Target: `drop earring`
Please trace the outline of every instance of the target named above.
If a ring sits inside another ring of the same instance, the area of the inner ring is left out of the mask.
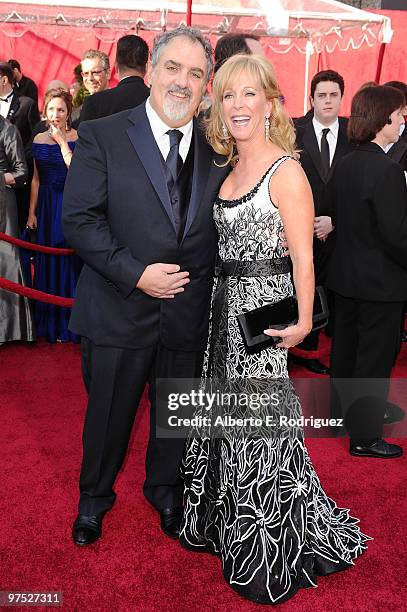
[[[225,124],[223,122],[222,124],[222,128],[223,140],[229,140],[230,138],[228,130]]]
[[[270,123],[268,115],[266,118],[265,116],[265,121],[264,125],[265,129],[265,140],[268,141],[270,140]]]

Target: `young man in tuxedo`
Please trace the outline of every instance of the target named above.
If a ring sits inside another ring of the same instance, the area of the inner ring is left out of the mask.
[[[0,66],[0,115],[7,119],[18,128],[23,143],[26,161],[28,168],[28,175],[27,186],[16,191],[16,195],[18,207],[18,217],[20,232],[25,228],[28,215],[31,181],[33,173],[33,162],[31,150],[31,138],[34,127],[40,120],[37,104],[29,97],[19,95],[13,88],[13,74],[11,66],[7,63],[1,61]]]
[[[105,90],[85,98],[81,112],[80,121],[84,121],[107,116],[137,106],[146,100],[149,95],[149,89],[144,83],[148,58],[148,45],[141,37],[134,35],[128,35],[118,39],[115,64],[119,80],[118,85],[114,88]]]
[[[310,100],[312,109],[306,116],[294,120],[297,136],[297,146],[300,151],[300,160],[312,188],[315,208],[314,239],[314,264],[316,285],[325,285],[329,259],[333,245],[331,210],[331,204],[328,193],[328,185],[333,173],[333,169],[337,161],[352,150],[346,135],[347,119],[338,116],[344,91],[344,80],[337,72],[330,70],[318,72],[312,79]],[[297,347],[291,352],[291,360],[318,374],[328,374],[329,370],[318,358],[319,330],[313,332]]]
[[[78,283],[70,328],[82,336],[83,374],[89,396],[83,436],[83,459],[80,480],[79,513],[73,527],[73,541],[79,545],[88,545],[100,537],[103,517],[115,502],[114,482],[124,460],[136,411],[146,383],[150,382],[151,415],[144,495],[160,514],[162,531],[170,537],[178,538],[182,512],[183,487],[179,471],[185,440],[160,438],[156,434],[156,419],[168,418],[168,414],[157,412],[157,379],[195,378],[200,376],[207,339],[209,311],[217,241],[212,212],[214,200],[228,171],[208,144],[194,116],[212,72],[212,48],[199,30],[182,26],[158,36],[155,40],[148,79],[151,88],[148,100],[139,106],[108,117],[82,123],[64,192],[63,223],[65,237],[85,263]]]

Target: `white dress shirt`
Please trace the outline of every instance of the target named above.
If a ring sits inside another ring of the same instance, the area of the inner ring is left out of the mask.
[[[329,147],[330,155],[330,166],[332,163],[336,148],[338,138],[339,124],[338,118],[329,126],[322,125],[314,116],[312,120],[313,125],[317,140],[320,152],[321,150],[322,131],[327,128],[330,130],[327,135],[327,139]]]
[[[14,92],[12,91],[2,97],[2,100],[0,100],[0,115],[5,118],[7,118],[10,108]],[[6,99],[6,101],[3,100]]]
[[[146,100],[146,113],[156,142],[165,161],[170,149],[170,141],[169,136],[166,132],[172,129],[176,129],[165,124],[153,108],[150,103],[149,99]],[[190,120],[186,125],[176,128],[183,133],[183,137],[180,142],[179,149],[179,153],[184,163],[185,162],[189,149],[192,137],[193,125],[193,120]]]

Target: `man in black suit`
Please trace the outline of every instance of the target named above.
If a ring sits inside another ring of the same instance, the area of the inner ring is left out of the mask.
[[[19,62],[14,59],[9,59],[8,62],[11,67],[13,73],[14,83],[15,88],[20,96],[25,96],[31,98],[35,103],[38,110],[38,88],[34,81],[30,78],[23,75],[21,71],[21,67]]]
[[[305,116],[294,120],[297,136],[297,146],[300,151],[300,160],[312,188],[315,208],[314,247],[315,284],[325,286],[328,264],[333,245],[331,213],[331,204],[328,192],[328,187],[335,165],[339,159],[351,151],[346,134],[347,119],[338,116],[344,89],[344,80],[336,71],[328,70],[317,73],[312,80],[310,99],[313,111]],[[318,360],[319,330],[311,333],[291,354],[293,361],[316,373],[327,374],[329,369]]]
[[[148,59],[148,45],[141,37],[134,35],[128,35],[118,39],[115,63],[119,79],[118,85],[114,88],[105,90],[85,98],[81,112],[80,121],[90,120],[111,115],[115,113],[135,107],[145,101],[149,95],[149,90],[144,81]]]
[[[149,74],[150,96],[145,104],[109,117],[82,123],[77,144],[65,187],[63,210],[63,227],[66,238],[85,263],[78,284],[70,327],[82,336],[83,374],[89,397],[83,437],[83,460],[80,481],[79,514],[73,526],[73,541],[80,545],[90,544],[100,537],[103,514],[115,504],[114,482],[123,462],[136,410],[146,383],[150,382],[151,416],[144,495],[159,512],[163,531],[171,537],[178,537],[181,517],[183,487],[178,472],[185,441],[181,439],[165,439],[156,437],[156,419],[167,419],[169,414],[156,412],[157,378],[199,378],[207,337],[209,308],[217,239],[212,213],[213,202],[228,170],[220,165],[194,117],[212,71],[212,48],[198,29],[180,27],[156,37]]]
[[[260,42],[260,37],[252,33],[229,33],[218,39],[214,52],[215,60],[214,73],[216,74],[217,71],[227,59],[237,54],[249,54],[264,55],[264,51]]]
[[[109,56],[102,51],[94,49],[88,49],[83,55],[81,61],[81,74],[83,81],[83,85],[90,96],[108,89],[111,75],[110,63]],[[78,128],[80,121],[80,114],[82,110],[83,103],[81,106],[75,108],[74,111],[71,124],[74,129]]]
[[[39,114],[35,102],[30,98],[25,96],[21,96],[13,88],[13,76],[11,68],[8,63],[0,62],[0,114],[18,127],[25,148],[30,139],[33,128],[39,120]]]
[[[30,194],[30,188],[33,171],[33,162],[31,150],[31,137],[33,129],[40,119],[38,109],[36,104],[31,98],[24,96],[20,96],[13,88],[13,75],[12,70],[9,64],[4,62],[0,62],[0,115],[7,119],[18,128],[22,139],[28,168],[28,176],[27,187],[20,189],[16,192],[16,196],[18,205],[18,219],[21,232],[25,227],[28,215]]]

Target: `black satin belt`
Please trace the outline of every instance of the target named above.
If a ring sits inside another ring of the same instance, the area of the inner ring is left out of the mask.
[[[290,257],[277,258],[251,261],[232,260],[218,261],[215,270],[215,289],[212,304],[212,323],[207,374],[207,378],[226,379],[226,365],[228,330],[228,318],[229,310],[228,297],[229,277],[235,277],[239,278],[246,277],[267,277],[290,273]]]
[[[215,272],[216,276],[222,276],[226,277],[230,276],[243,277],[249,277],[270,276],[288,273],[290,272],[290,261],[289,257],[284,257],[282,258],[277,258],[251,261],[233,260],[228,260],[224,261],[218,260]]]

